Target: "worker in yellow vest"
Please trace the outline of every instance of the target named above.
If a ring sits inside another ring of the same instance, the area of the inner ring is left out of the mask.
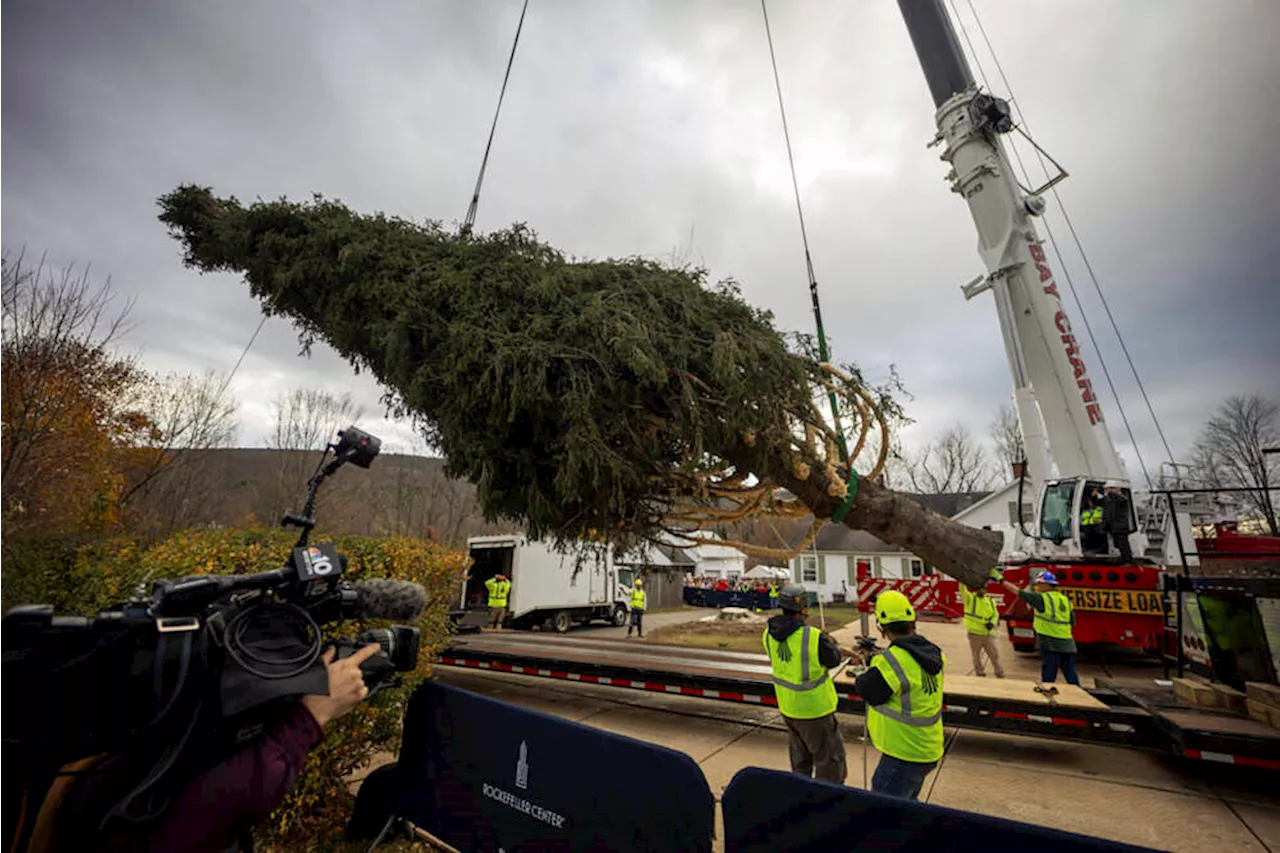
[[[768,590],[768,607],[770,610],[779,608],[778,607],[779,586],[775,583],[770,583]]]
[[[975,676],[985,677],[984,654],[989,658],[996,678],[1004,678],[1004,671],[1000,661],[995,630],[999,622],[1000,616],[995,600],[987,595],[985,587],[971,588],[966,585],[961,585],[963,604],[963,621],[969,641]]]
[[[1103,495],[1095,488],[1082,499],[1082,506],[1080,520],[1080,539],[1082,551],[1093,554],[1105,553],[1108,551],[1107,534],[1104,526]]]
[[[790,583],[779,589],[778,598],[781,613],[770,618],[761,640],[770,659],[775,693],[779,710],[788,729],[791,769],[797,774],[842,784],[847,774],[845,747],[835,715],[838,697],[828,670],[839,665],[842,657],[840,648],[829,634],[806,624],[808,608],[814,596],[800,584]]]
[[[511,581],[503,574],[499,574],[485,581],[485,587],[488,592],[488,605],[490,612],[489,628],[500,628],[506,613],[511,585]]]
[[[1051,571],[1043,570],[1033,584],[1033,590],[1023,590],[1008,581],[1004,582],[1005,587],[1028,603],[1033,608],[1033,626],[1042,659],[1042,683],[1054,683],[1060,668],[1068,684],[1079,685],[1076,663],[1077,648],[1072,629],[1075,621],[1073,603],[1067,595],[1057,590],[1058,580]]]
[[[633,628],[637,631],[638,637],[643,638],[642,620],[646,607],[646,594],[643,588],[643,580],[638,578],[634,581],[630,601],[630,622],[626,636],[630,636]]]
[[[865,700],[867,729],[872,743],[882,754],[871,782],[871,790],[889,796],[917,800],[925,778],[941,759],[944,751],[944,737],[941,719],[946,658],[940,648],[916,632],[916,614],[908,598],[897,590],[886,590],[876,598],[874,610],[882,635],[891,642],[889,647],[875,654],[868,669],[855,680],[855,692]]]

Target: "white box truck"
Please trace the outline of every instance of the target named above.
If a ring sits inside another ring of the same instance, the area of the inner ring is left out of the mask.
[[[506,625],[513,628],[553,630],[564,634],[574,625],[601,619],[619,627],[627,622],[629,590],[621,587],[611,552],[603,554],[583,549],[558,553],[546,542],[530,541],[523,534],[475,536],[468,539],[468,549],[472,563],[462,587],[458,625],[463,630],[486,624],[488,593],[484,582],[498,574],[505,574],[511,581]]]

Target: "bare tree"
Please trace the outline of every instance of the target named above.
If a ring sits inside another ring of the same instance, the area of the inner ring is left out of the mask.
[[[942,493],[965,492],[980,490],[990,485],[992,478],[991,465],[983,450],[966,427],[958,424],[947,429],[916,454],[905,459],[902,471],[914,492],[922,493]]]
[[[354,403],[349,393],[338,395],[322,390],[295,388],[277,397],[274,402],[276,419],[273,433],[268,439],[268,447],[280,451],[276,482],[267,495],[269,515],[274,516],[289,510],[296,499],[299,484],[306,481],[316,460],[298,451],[320,451],[335,438],[337,431],[360,419],[364,410]],[[357,502],[349,479],[341,488],[328,490],[327,497],[328,502]]]
[[[144,417],[126,409],[126,402],[145,379],[134,358],[116,353],[115,346],[130,327],[128,319],[132,303],[118,305],[109,280],[94,286],[87,268],[48,269],[44,257],[32,265],[22,252],[3,254],[0,296],[3,332],[3,459],[0,463],[6,517],[24,516],[48,530],[53,522],[68,523],[85,502],[117,507],[113,447],[148,429]]]
[[[171,374],[153,377],[142,392],[139,407],[148,414],[155,429],[155,440],[148,445],[153,452],[142,458],[140,467],[131,473],[131,487],[125,498],[136,497],[146,505],[145,514],[163,529],[172,529],[210,520],[215,514],[210,502],[217,503],[217,490],[201,488],[214,469],[207,451],[232,447],[236,438],[238,402],[227,390],[225,379],[210,371],[200,374]]]
[[[1280,528],[1277,523],[1276,492],[1280,487],[1280,454],[1264,452],[1280,446],[1280,404],[1259,394],[1232,396],[1222,403],[1204,426],[1195,444],[1194,452],[1197,463],[1209,481],[1219,488],[1247,488],[1242,496],[1245,504],[1258,518],[1264,520],[1272,536],[1280,535]]]
[[[998,408],[992,421],[987,428],[995,447],[996,459],[1001,469],[1001,477],[1011,477],[1014,463],[1025,461],[1025,448],[1017,414],[1013,407],[1004,403]]]
[[[279,450],[322,450],[332,439],[338,430],[363,416],[363,409],[355,405],[349,392],[340,396],[321,390],[295,389],[275,399],[276,425],[269,442],[271,448]]]

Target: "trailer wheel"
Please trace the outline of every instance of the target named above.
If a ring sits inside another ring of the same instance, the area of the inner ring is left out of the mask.
[[[619,605],[614,608],[611,617],[611,621],[614,627],[623,627],[626,623],[628,615],[627,609],[625,605]]]
[[[554,616],[552,622],[553,629],[558,633],[565,633],[569,631],[573,621],[571,612],[565,610],[557,612]]]

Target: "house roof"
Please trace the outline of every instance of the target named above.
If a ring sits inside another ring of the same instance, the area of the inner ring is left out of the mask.
[[[952,517],[959,519],[996,500],[1003,498],[1007,499],[1011,495],[1016,494],[1018,481],[1014,480],[998,489],[988,493],[979,500],[959,509]]]
[[[994,493],[988,491],[968,491],[964,492],[940,493],[927,494],[904,492],[897,493],[937,513],[946,517],[951,517],[969,507],[983,500]],[[783,489],[778,489],[779,497],[790,498],[795,496]]]
[[[696,566],[696,559],[685,550],[672,546],[658,546],[660,550],[672,566],[687,567],[692,567]]]
[[[951,517],[984,499],[992,493],[988,491],[963,492],[928,494],[900,493],[905,497],[944,517]]]
[[[744,553],[732,547],[716,545],[701,545],[687,549],[698,561],[717,560],[745,560]]]
[[[623,565],[642,566],[650,568],[693,568],[698,561],[684,549],[669,545],[657,545],[649,544],[640,546],[619,557],[616,562]]]
[[[883,541],[866,531],[853,530],[843,525],[827,523],[819,532],[814,546],[818,552],[861,554],[907,554],[911,552],[898,546]],[[984,492],[961,492],[957,493],[925,494],[901,493],[906,497],[934,512],[949,517],[980,502],[992,493]],[[791,546],[797,545],[808,530],[808,523],[792,537]]]
[[[851,529],[843,525],[828,523],[820,530],[815,544],[818,551],[825,552],[843,552],[863,554],[890,553],[908,553],[905,549],[885,542],[865,531]]]

